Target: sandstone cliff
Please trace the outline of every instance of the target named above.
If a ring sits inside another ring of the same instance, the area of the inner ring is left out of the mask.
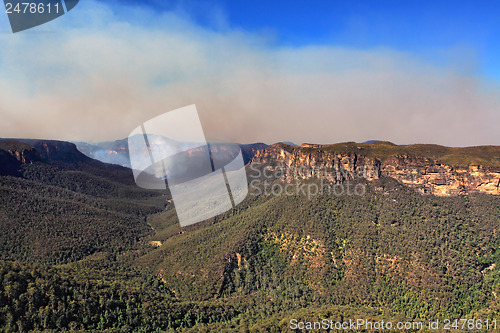
[[[481,147],[453,148],[434,145],[418,145],[398,146],[388,142],[380,142],[365,144],[360,144],[350,142],[332,145],[303,144],[301,148],[279,143],[257,152],[251,162],[268,166],[269,170],[280,170],[283,174],[283,180],[287,182],[297,179],[305,179],[314,177],[323,178],[332,182],[338,183],[359,178],[373,180],[382,177],[391,177],[402,183],[415,188],[423,194],[432,194],[440,196],[456,195],[477,192],[496,194],[500,194],[500,147],[487,146]]]
[[[40,160],[41,158],[37,151],[32,147],[26,144],[19,142],[11,140],[0,140],[0,175],[21,176],[20,168],[22,164],[31,164],[35,162]]]
[[[0,148],[4,153],[10,155],[20,163],[25,163],[30,164],[41,159],[39,153],[30,145],[12,140],[0,140]]]

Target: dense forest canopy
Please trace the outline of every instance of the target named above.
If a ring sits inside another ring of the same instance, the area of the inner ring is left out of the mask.
[[[69,160],[51,159],[50,154],[28,161],[13,164],[15,173],[0,175],[0,326],[2,331],[95,330],[128,332],[181,331],[287,331],[292,318],[303,320],[362,318],[392,320],[426,320],[449,318],[495,319],[500,315],[500,197],[486,194],[449,197],[424,196],[390,178],[371,181],[359,180],[368,189],[363,195],[271,196],[250,196],[234,209],[202,223],[185,228],[180,227],[168,193],[141,190],[134,185],[130,170],[79,157]],[[14,163],[10,150],[31,150],[31,145],[10,143],[0,149],[0,163]]]

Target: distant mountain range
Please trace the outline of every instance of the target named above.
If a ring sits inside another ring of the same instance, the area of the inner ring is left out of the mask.
[[[74,142],[79,151],[91,158],[107,163],[119,165],[131,168],[130,161],[128,143],[128,139],[122,139],[120,140],[96,143]],[[238,144],[242,152],[245,163],[248,163],[254,156],[257,150],[265,149],[268,145],[261,143],[254,143],[250,144]],[[185,144],[159,136],[153,136],[157,142],[165,144],[170,148],[176,151],[182,151]],[[223,154],[225,152],[231,152],[234,150],[226,148],[234,146],[232,143],[209,143],[212,154],[213,153]]]
[[[245,164],[252,160],[285,168],[295,167],[300,168],[313,166],[335,167],[347,170],[351,175],[334,181],[342,182],[364,168],[376,169],[378,173],[367,178],[391,177],[424,193],[446,196],[480,192],[500,195],[500,147],[491,146],[456,148],[452,148],[436,145],[398,145],[373,139],[371,143],[361,143],[349,142],[330,145],[306,144],[299,146],[281,143],[270,146],[263,143],[240,145],[225,143],[210,143],[210,152],[214,160],[231,161],[238,152],[233,147],[239,147],[242,152]],[[110,172],[116,174],[120,169],[109,164],[130,168],[128,139],[92,144],[80,142],[75,144],[61,141],[24,139],[0,139],[0,175],[22,176],[24,165],[44,161],[65,169],[77,169],[108,177]],[[183,158],[190,159],[179,172],[180,179],[186,169],[195,170],[205,155],[203,147],[190,150]],[[167,144],[175,150],[183,151],[183,144],[160,137],[150,144]],[[135,184],[130,171],[122,168],[122,179],[127,179],[127,184]]]
[[[128,145],[128,139],[120,139],[120,140],[91,143],[79,141],[73,142],[82,153],[89,157],[105,163],[120,165],[131,169]],[[237,144],[242,151],[245,163],[248,163],[253,157],[258,150],[262,150],[270,146],[264,143],[252,143],[250,144]],[[178,151],[183,150],[183,144],[167,138],[153,135],[156,140]],[[224,147],[234,146],[234,143],[228,143],[214,142],[209,144],[212,152],[217,152],[230,151]],[[362,144],[384,142],[380,140],[368,140]],[[285,141],[283,143],[292,146],[298,147],[299,145],[289,141]]]

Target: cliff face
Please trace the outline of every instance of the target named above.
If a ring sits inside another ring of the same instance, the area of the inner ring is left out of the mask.
[[[87,157],[78,150],[75,144],[68,142],[52,140],[39,140],[25,139],[20,141],[33,147],[39,154],[42,159],[47,161],[56,162],[54,161],[69,163],[84,162],[90,159]]]
[[[40,161],[41,158],[36,150],[32,147],[26,144],[14,141],[8,140],[0,140],[0,175],[21,176],[20,168],[22,164],[31,164],[37,161]]]
[[[474,155],[474,150],[469,148],[464,152],[445,147],[420,145],[416,148],[412,146],[398,146],[386,143],[380,144],[359,144],[351,143],[335,145],[319,145],[305,144],[300,147],[295,147],[280,143],[257,152],[252,162],[267,165],[270,170],[279,171],[283,174],[283,180],[287,182],[314,177],[322,178],[335,183],[362,178],[372,180],[382,177],[391,177],[402,183],[415,188],[423,194],[432,194],[440,196],[446,196],[480,192],[494,194],[500,194],[500,168],[494,164],[500,159],[500,149],[488,150],[489,154],[498,154],[487,161],[483,159],[484,165],[475,163],[475,159],[464,156],[460,159],[458,154],[467,154]],[[450,160],[450,156],[457,160],[470,161],[469,164],[457,164],[445,163],[441,160]],[[481,147],[477,149],[482,152]]]
[[[30,147],[30,148],[25,149],[21,150],[8,150],[8,154],[9,153],[18,161],[22,163],[28,164],[32,164],[32,163],[40,160],[40,156],[36,150]]]
[[[34,162],[39,161],[41,158],[38,152],[32,146],[19,142],[11,140],[0,140],[0,150],[2,150],[4,156],[8,154],[16,160],[21,163],[25,163],[30,164]]]
[[[74,144],[68,142],[49,140],[21,139],[0,139],[0,175],[7,175],[21,177],[24,169],[30,165],[35,164],[40,165],[40,164],[56,166],[63,168],[77,168],[78,165],[86,163],[88,165],[92,164],[92,160],[79,152]]]
[[[296,179],[306,179],[314,177],[320,177],[335,183],[341,183],[346,180],[354,180],[361,177],[370,180],[380,178],[380,161],[374,158],[369,157],[349,152],[338,152],[325,150],[320,147],[311,147],[312,145],[306,144],[301,147],[290,146],[282,143],[279,143],[262,150],[257,151],[252,161],[254,163],[265,165],[276,174],[283,174],[283,181],[290,182]]]
[[[445,196],[480,192],[500,195],[500,172],[498,169],[480,165],[454,166],[443,164],[439,162],[423,158],[405,160],[398,157],[382,162],[381,175],[394,178],[404,184],[417,188],[421,193],[428,194],[434,194],[440,196]]]

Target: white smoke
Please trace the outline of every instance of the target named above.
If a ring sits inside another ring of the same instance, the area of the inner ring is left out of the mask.
[[[435,143],[456,146],[486,144],[500,144],[500,133],[497,128],[500,118],[500,89],[497,83],[487,81],[474,71],[476,59],[466,53],[451,52],[449,65],[432,64],[414,55],[390,49],[359,50],[337,46],[312,45],[300,47],[279,47],[268,42],[265,36],[233,30],[213,31],[196,25],[184,16],[174,12],[154,13],[145,9],[126,7],[114,2],[112,7],[101,2],[85,1],[67,15],[30,32],[16,34],[0,33],[0,136],[90,141],[101,141],[125,138],[132,129],[155,116],[193,103],[197,105],[207,139],[231,142],[274,142],[283,140],[324,143],[373,139],[390,140],[397,143]]]

